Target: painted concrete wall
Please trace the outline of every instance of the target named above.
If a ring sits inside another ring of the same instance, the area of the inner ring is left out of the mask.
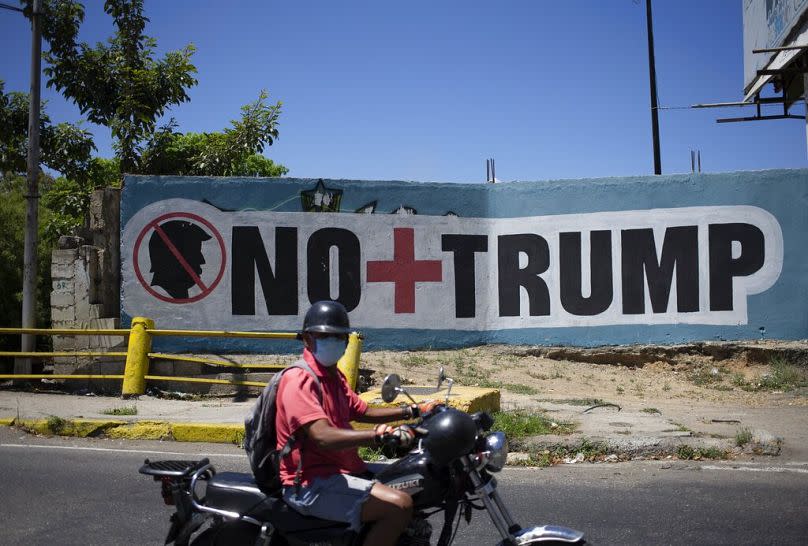
[[[350,311],[352,324],[367,334],[368,347],[442,347],[481,343],[567,344],[585,346],[634,343],[675,343],[700,340],[779,338],[808,338],[808,259],[802,247],[807,222],[808,169],[719,174],[486,184],[436,184],[381,181],[127,177],[121,205],[122,320],[140,314],[155,319],[158,326],[199,329],[296,330],[310,302],[329,297],[342,301]],[[174,350],[268,351],[267,344],[186,339],[159,341]]]

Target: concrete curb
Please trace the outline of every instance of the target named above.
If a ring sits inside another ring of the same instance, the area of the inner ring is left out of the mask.
[[[647,437],[644,441],[622,442],[601,438],[583,438],[533,437],[520,450],[509,453],[508,466],[548,466],[541,463],[542,454],[557,453],[554,457],[555,463],[612,462],[666,458],[685,459],[716,458],[702,455],[709,448],[719,449],[724,455],[720,459],[731,458],[743,454],[751,454],[775,456],[779,454],[783,440],[760,430],[750,443],[742,447],[735,446],[730,441],[690,437],[657,439]],[[243,425],[232,423],[197,423],[144,420],[129,422],[117,420],[79,419],[65,419],[54,417],[47,419],[20,419],[12,417],[0,419],[0,426],[18,427],[29,432],[52,436],[79,437],[105,437],[114,439],[217,443],[241,445],[244,438]],[[583,457],[580,446],[583,439],[592,445],[603,444],[605,449],[597,455]],[[682,446],[687,446],[689,451],[681,451]]]
[[[37,434],[76,437],[101,437],[130,440],[165,440],[183,442],[195,442],[218,443],[241,445],[244,438],[244,428],[242,422],[217,423],[177,421],[144,418],[132,420],[128,419],[99,419],[51,416],[44,418],[28,418],[10,417],[0,418],[0,425],[15,426]],[[500,404],[500,394],[499,390],[468,387],[454,387],[449,403],[453,406],[468,412],[485,410],[496,411]],[[360,395],[373,406],[385,406],[377,389]],[[414,389],[428,390],[430,395],[413,394],[419,400],[444,397],[446,393],[428,387],[414,387]],[[355,428],[363,428],[363,424],[355,423]]]
[[[47,419],[32,419],[0,418],[0,425],[19,427],[38,434],[74,437],[95,437],[102,436],[116,439],[139,440],[166,440],[184,442],[228,443],[241,446],[244,436],[244,428],[242,424],[228,423],[197,423],[144,420],[129,422],[117,420],[71,419],[54,417]]]

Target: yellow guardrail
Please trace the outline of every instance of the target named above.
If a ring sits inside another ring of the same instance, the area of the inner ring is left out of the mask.
[[[0,334],[13,335],[27,334],[69,336],[82,335],[128,337],[127,352],[79,351],[56,351],[42,352],[0,351],[0,356],[23,358],[47,358],[82,357],[86,358],[107,357],[125,358],[124,375],[89,374],[0,374],[0,379],[85,379],[122,380],[122,396],[129,397],[144,394],[147,381],[166,381],[264,387],[264,382],[229,379],[216,379],[150,375],[149,370],[151,360],[169,360],[230,368],[280,371],[286,367],[281,364],[236,363],[223,360],[175,354],[151,352],[152,340],[154,336],[244,338],[255,339],[298,339],[298,334],[291,332],[253,332],[156,329],[153,320],[143,317],[134,317],[130,329],[54,329],[32,328],[0,328]],[[362,344],[362,335],[356,332],[350,334],[346,352],[337,364],[346,377],[352,389],[356,388]]]
[[[0,334],[12,334],[16,335],[23,334],[50,335],[86,335],[109,336],[117,336],[124,337],[129,335],[130,330],[126,329],[55,329],[33,328],[0,328]]]
[[[247,369],[266,370],[278,371],[284,369],[287,365],[279,364],[238,363],[199,357],[186,356],[177,354],[157,353],[149,353],[150,360],[166,360],[195,363],[216,366]],[[121,353],[124,355],[127,353]]]
[[[280,332],[250,332],[228,331],[206,331],[184,330],[151,329],[149,333],[153,336],[168,336],[191,337],[218,337],[241,338],[266,339],[289,339],[293,340],[298,338],[298,333]]]

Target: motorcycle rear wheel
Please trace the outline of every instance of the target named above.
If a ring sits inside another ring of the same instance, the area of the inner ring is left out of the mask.
[[[560,540],[556,540],[544,541],[535,540],[532,542],[525,542],[525,546],[529,546],[530,544],[534,544],[537,546],[594,546],[590,543],[585,540],[580,540],[577,542],[565,542]],[[506,542],[501,542],[496,546],[506,546]]]

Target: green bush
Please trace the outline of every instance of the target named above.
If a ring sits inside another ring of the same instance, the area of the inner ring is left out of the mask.
[[[0,224],[2,231],[0,238],[0,313],[0,327],[17,327],[21,326],[24,238],[26,207],[25,198],[26,180],[22,176],[10,174],[0,174]],[[36,320],[38,326],[45,327],[50,326],[50,294],[51,288],[50,265],[51,243],[44,238],[44,227],[51,219],[52,215],[45,207],[39,207],[39,232],[37,298],[38,302]],[[19,336],[0,336],[0,350],[20,350]],[[9,369],[13,360],[0,358],[0,368]],[[50,344],[48,339],[40,339],[38,343]],[[47,179],[42,184],[47,189]]]

